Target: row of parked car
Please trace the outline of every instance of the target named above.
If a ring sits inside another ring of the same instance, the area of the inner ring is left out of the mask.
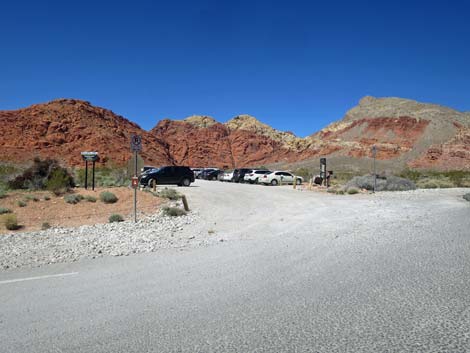
[[[215,168],[193,168],[194,173],[196,178],[208,180],[216,180],[228,182],[259,184],[271,185],[288,184],[296,183],[298,185],[303,182],[303,178],[286,171],[273,171],[262,169],[252,169],[244,168],[225,171]]]
[[[165,166],[161,167],[144,167],[139,178],[139,182],[141,186],[146,186],[151,187],[155,184],[157,185],[174,184],[181,186],[188,186],[195,181],[196,178],[208,180],[216,180],[228,182],[244,183],[245,182],[253,184],[257,183],[268,185],[291,184],[295,183],[298,185],[303,182],[303,178],[286,171],[271,171],[263,169],[250,169],[246,168],[236,169],[229,171],[224,171],[217,168],[191,168],[183,166]]]

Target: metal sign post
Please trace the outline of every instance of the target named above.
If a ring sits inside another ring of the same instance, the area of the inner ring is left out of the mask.
[[[320,177],[322,178],[322,182],[324,185],[328,185],[327,184],[326,176],[327,178],[326,171],[326,158],[320,158]]]
[[[134,154],[135,164],[134,176],[132,179],[132,185],[134,189],[134,222],[137,222],[137,198],[138,176],[138,154],[136,154],[142,150],[142,143],[141,136],[139,135],[133,135],[135,134],[131,135],[131,140],[130,144],[131,150]]]
[[[85,161],[85,189],[87,189],[88,185],[88,161],[92,161],[92,190],[94,190],[95,186],[95,162],[100,159],[99,158],[98,152],[81,152],[81,156]]]
[[[375,194],[376,190],[376,183],[377,179],[376,166],[376,158],[377,148],[375,144],[372,148],[373,164],[374,178],[374,182],[373,191]]]

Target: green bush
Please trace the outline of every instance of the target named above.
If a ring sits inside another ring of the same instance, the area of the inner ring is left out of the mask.
[[[83,200],[83,196],[79,194],[69,194],[64,197],[65,202],[71,204],[76,204]]]
[[[121,215],[117,214],[112,214],[109,218],[109,223],[119,222],[123,222],[124,220],[124,219]]]
[[[167,206],[162,208],[163,214],[167,216],[178,217],[176,216],[181,216],[186,214],[186,211],[182,209],[174,207],[167,207]]]
[[[49,195],[46,195],[42,198],[46,201],[49,201],[51,199]]]
[[[25,201],[19,200],[17,203],[18,206],[21,207],[25,207],[27,204]]]
[[[117,196],[114,194],[108,191],[105,191],[100,193],[99,197],[101,201],[107,204],[116,203],[118,200]]]
[[[351,195],[359,193],[359,190],[355,188],[348,188],[347,191],[347,193]]]
[[[18,224],[16,215],[12,214],[10,214],[6,216],[5,215],[4,222],[6,229],[11,230],[17,230],[21,228],[22,227]]]
[[[2,188],[0,188],[0,199],[5,198],[7,195],[6,190],[5,190]]]
[[[97,200],[97,198],[93,196],[87,195],[86,197],[85,195],[85,199],[88,203],[89,202],[95,203]]]
[[[180,199],[182,195],[180,194],[174,189],[173,189],[166,188],[156,193],[156,196],[169,199],[170,200],[176,200]]]
[[[46,183],[47,189],[52,192],[57,196],[61,195],[69,191],[74,184],[73,179],[65,169],[61,168],[62,169],[57,169],[52,172],[49,178]]]
[[[44,230],[46,230],[52,227],[50,225],[48,222],[43,222],[45,223],[42,223],[41,229]]]
[[[48,189],[52,191],[58,191],[62,188],[67,189],[74,186],[74,182],[73,177],[69,174],[67,170],[59,165],[58,161],[51,159],[42,160],[39,158],[35,158],[32,166],[23,171],[24,172],[8,182],[9,187],[13,189],[20,189],[41,190]]]
[[[0,215],[3,214],[12,213],[12,210],[7,208],[0,207]]]

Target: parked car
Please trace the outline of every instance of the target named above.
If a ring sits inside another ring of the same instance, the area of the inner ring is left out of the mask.
[[[196,179],[199,178],[200,173],[203,171],[203,168],[191,168],[191,169],[194,173],[194,175]]]
[[[223,171],[218,169],[205,169],[200,175],[200,179],[209,180],[218,180],[219,174],[223,173]]]
[[[214,168],[210,167],[211,168],[201,168],[201,170],[197,173],[196,177],[199,179],[204,179],[203,176],[203,174],[206,174],[210,172],[215,170],[219,170],[218,168]]]
[[[143,173],[153,169],[157,169],[159,167],[151,166],[143,166],[141,169],[141,173]]]
[[[291,173],[283,171],[275,171],[271,173],[263,175],[260,179],[259,177],[259,183],[265,184],[268,185],[273,185],[273,186],[281,184],[293,184],[294,182],[298,185],[299,185],[303,182],[303,178],[299,176],[296,176]]]
[[[249,173],[253,170],[252,169],[242,168],[240,169],[235,169],[233,173],[233,182],[238,182],[236,183],[243,182],[244,182],[244,178],[245,174]]]
[[[257,170],[255,169],[250,172],[245,174],[244,177],[244,181],[247,182],[251,183],[251,184],[260,182],[259,181],[259,178],[266,174],[268,174],[272,172],[268,170]]]
[[[231,182],[232,182],[233,176],[234,171],[224,171],[224,172],[219,179],[220,181]]]
[[[195,180],[194,176],[194,172],[188,167],[182,166],[165,166],[163,167],[149,170],[142,174],[140,178],[140,184],[143,186],[153,186],[153,182],[155,181],[157,185],[171,184],[175,184],[179,186],[189,186]]]

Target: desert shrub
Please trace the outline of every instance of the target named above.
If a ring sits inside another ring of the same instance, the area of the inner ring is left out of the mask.
[[[305,181],[307,181],[311,179],[313,175],[313,173],[312,169],[311,169],[303,167],[301,168],[299,168],[294,171],[293,170],[293,174],[297,176],[301,176]]]
[[[88,202],[93,202],[93,203],[97,201],[97,198],[93,196],[87,195],[86,197],[85,195],[85,200]]]
[[[49,178],[46,183],[46,187],[57,196],[69,191],[74,184],[73,179],[67,171],[67,170],[62,168],[53,170]]]
[[[46,201],[49,201],[51,199],[49,195],[46,195],[42,198]]]
[[[187,213],[184,210],[176,207],[163,207],[162,210],[164,215],[169,216],[175,217],[184,215]]]
[[[443,179],[429,178],[431,179],[426,179],[420,180],[416,185],[420,188],[426,189],[445,188],[451,188],[455,185],[452,182],[447,179]]]
[[[381,177],[377,177],[376,184],[376,191],[401,191],[412,190],[416,189],[416,185],[411,181],[407,179],[391,175],[392,176]],[[374,175],[366,175],[364,176],[359,176],[355,177],[345,184],[345,191],[352,187],[353,188],[370,190],[374,189]]]
[[[400,174],[400,176],[405,177],[415,182],[418,187],[423,188],[434,188],[457,187],[470,187],[470,171],[453,170],[449,171],[419,170],[411,170],[407,169]]]
[[[21,207],[25,207],[27,204],[25,201],[21,200],[20,199],[17,203],[18,206]]]
[[[180,194],[174,189],[168,188],[166,188],[156,193],[156,196],[169,199],[170,200],[177,200],[181,198],[181,194]]]
[[[101,201],[107,204],[116,203],[118,200],[117,196],[114,194],[108,191],[105,191],[100,193],[99,197]]]
[[[43,230],[46,230],[52,227],[51,226],[48,222],[43,222],[41,226],[42,231]]]
[[[83,196],[79,194],[69,194],[64,197],[65,202],[71,204],[76,204],[83,200]]]
[[[359,193],[359,190],[357,188],[351,187],[347,189],[347,193],[351,195]]]
[[[18,224],[16,215],[12,214],[5,215],[4,222],[6,229],[11,230],[17,230],[21,228],[22,227]]]
[[[417,186],[420,188],[425,189],[432,189],[439,188],[439,185],[437,181],[433,180],[426,180],[418,182]]]
[[[463,196],[463,197],[465,200],[470,202],[470,193],[468,193]]]
[[[19,189],[42,190],[48,188],[51,190],[56,189],[60,186],[67,188],[74,187],[74,182],[73,177],[68,173],[67,169],[61,167],[56,160],[50,159],[41,160],[40,158],[35,158],[32,166],[23,171],[24,172],[8,182],[9,187],[13,189]]]
[[[12,210],[8,208],[6,208],[0,207],[0,215],[3,214],[12,213]]]
[[[2,188],[0,188],[0,199],[5,198],[7,195],[6,190],[5,190]]]
[[[31,201],[38,202],[39,200],[39,199],[36,195],[32,194],[28,194],[24,196],[24,199],[27,201]]]
[[[422,179],[422,172],[418,171],[419,170],[406,169],[400,173],[399,176],[403,178],[411,180],[416,183],[421,177]]]
[[[120,222],[124,221],[124,218],[119,214],[112,214],[109,218],[109,223]]]
[[[126,186],[129,182],[127,177],[127,173],[125,169],[121,167],[95,167],[95,186],[106,187],[122,186]],[[77,182],[81,185],[85,185],[85,169],[77,169],[75,173]],[[92,172],[90,167],[88,173],[88,182],[90,186],[92,182]]]

